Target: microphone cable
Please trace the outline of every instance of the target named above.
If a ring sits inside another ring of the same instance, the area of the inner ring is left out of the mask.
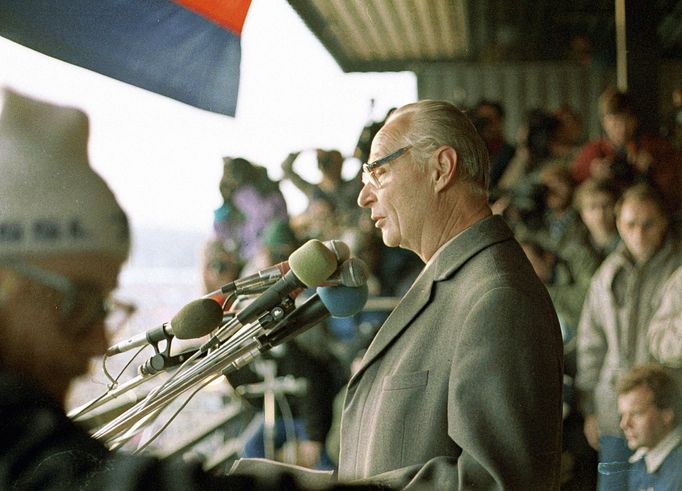
[[[138,350],[122,368],[116,377],[112,377],[106,366],[106,361],[110,357],[105,353],[102,359],[102,370],[111,383],[107,384],[107,390],[98,396],[91,400],[84,406],[80,407],[76,413],[69,413],[69,418],[76,418],[82,415],[92,408],[96,406],[98,402],[99,402],[113,391],[118,385],[119,380],[123,374],[137,357],[138,357],[146,347],[145,345]]]
[[[144,450],[162,434],[180,413],[195,396],[199,392],[206,386],[211,383],[213,379],[207,381],[203,384],[198,386],[187,398],[173,413],[163,425],[142,444],[132,452],[133,455],[137,455],[144,451]]]

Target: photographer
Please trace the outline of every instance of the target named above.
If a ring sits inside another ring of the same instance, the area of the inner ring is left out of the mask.
[[[500,192],[505,192],[521,184],[527,179],[535,174],[548,163],[552,162],[556,158],[555,151],[560,124],[559,120],[550,114],[540,109],[532,109],[527,113],[525,122],[519,129],[517,136],[517,148],[513,158],[500,178],[497,188]]]
[[[682,155],[665,139],[640,131],[635,103],[629,94],[608,88],[599,98],[599,111],[605,137],[586,143],[571,166],[574,178],[580,183],[590,177],[599,180],[614,180],[621,190],[637,182],[643,181],[653,185],[663,194],[668,212],[674,213],[679,210],[682,186]]]
[[[319,198],[330,202],[338,214],[340,224],[350,226],[356,224],[358,212],[355,202],[360,186],[358,179],[346,181],[342,176],[342,171],[344,163],[344,158],[338,150],[330,150],[316,149],[317,167],[321,174],[321,181],[316,184],[307,181],[294,170],[293,165],[301,152],[291,152],[282,164],[282,170],[284,174],[284,178],[290,180],[297,188],[303,192],[311,203]]]
[[[503,131],[505,111],[499,102],[481,99],[472,110],[472,121],[485,143],[489,153],[490,159],[490,189],[495,189],[499,181],[513,157],[515,153],[515,147],[505,140]]]

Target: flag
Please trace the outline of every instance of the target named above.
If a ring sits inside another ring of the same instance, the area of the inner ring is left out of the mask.
[[[44,54],[206,110],[231,116],[235,115],[239,84],[241,52],[241,32],[251,0],[86,0],[1,0],[0,5],[0,35]]]

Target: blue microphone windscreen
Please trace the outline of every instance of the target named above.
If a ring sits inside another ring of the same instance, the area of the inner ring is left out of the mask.
[[[184,306],[174,317],[171,321],[171,325],[175,336],[179,339],[192,339],[199,338],[209,333],[216,328],[222,322],[223,312],[221,305],[211,298],[203,298],[191,302]]]
[[[315,287],[331,276],[337,268],[337,263],[335,254],[326,247],[318,240],[314,239],[307,242],[291,254],[288,261],[291,270],[302,283],[309,287]]]
[[[362,310],[368,298],[368,288],[366,284],[358,287],[333,286],[327,287],[318,287],[317,290],[319,297],[329,311],[332,317],[340,318],[353,316]]]

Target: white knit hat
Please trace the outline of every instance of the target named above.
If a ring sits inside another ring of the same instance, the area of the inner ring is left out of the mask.
[[[4,102],[0,116],[0,257],[19,255],[51,255],[74,252],[103,252],[124,259],[129,255],[130,239],[127,218],[108,186],[90,167],[87,152],[89,127],[87,115],[75,108],[58,106],[26,97],[7,89],[3,89]]]

